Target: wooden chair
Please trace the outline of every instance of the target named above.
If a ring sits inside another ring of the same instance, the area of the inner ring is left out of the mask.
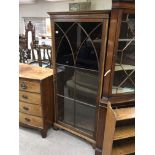
[[[33,62],[30,63],[32,64],[34,63],[37,64],[41,67],[49,67],[50,69],[51,65],[51,46],[47,45],[36,45],[32,44],[31,46],[31,50],[33,51],[35,56],[33,57],[35,58]]]
[[[47,45],[38,45],[38,41],[35,40],[35,26],[29,21],[27,25],[25,27],[25,34],[24,39],[21,39],[21,43],[22,45],[19,51],[20,59],[19,61],[25,63],[33,64],[37,64],[41,67],[51,67],[51,46]],[[31,32],[32,36],[30,46],[29,48],[29,32]],[[32,60],[28,61],[29,57]],[[22,47],[24,44],[24,50]],[[31,57],[32,54],[32,59]]]
[[[30,31],[32,35],[31,42],[32,43],[36,42],[35,41],[35,27],[30,20],[29,22],[25,27],[25,31],[26,45],[27,50],[28,48],[29,39],[28,41],[29,37],[28,35]],[[32,60],[35,60],[35,55],[33,50],[31,51],[32,53]],[[31,44],[30,45],[31,47]]]
[[[26,39],[25,35],[21,34],[19,36],[19,44],[20,48],[25,49],[27,48],[26,41]]]
[[[29,49],[25,49],[21,47],[19,47],[19,62],[22,63],[26,63],[30,62],[28,61],[31,57],[31,51]]]

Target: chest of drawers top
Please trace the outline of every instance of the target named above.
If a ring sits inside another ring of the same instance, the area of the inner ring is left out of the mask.
[[[41,81],[42,80],[48,77],[53,75],[53,70],[48,68],[39,67],[26,64],[24,64],[20,63],[19,66],[19,78],[32,79]]]

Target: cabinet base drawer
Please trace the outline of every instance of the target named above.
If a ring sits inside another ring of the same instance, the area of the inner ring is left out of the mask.
[[[42,116],[40,117],[44,116],[42,114],[42,109],[40,105],[36,105],[23,102],[20,102],[20,104],[19,108],[20,112],[22,112],[28,114],[38,116]]]
[[[22,123],[32,126],[36,127],[43,128],[43,119],[39,117],[35,116],[33,116],[26,114],[20,112],[19,115],[19,121]]]
[[[20,78],[19,81],[19,90],[25,91],[29,91],[33,92],[40,93],[40,83],[37,81],[31,81],[24,79]]]
[[[30,103],[39,104],[41,104],[41,95],[36,93],[27,92],[21,91],[19,91],[19,100],[22,101]]]

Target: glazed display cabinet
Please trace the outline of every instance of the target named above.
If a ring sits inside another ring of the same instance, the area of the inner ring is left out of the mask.
[[[65,12],[49,13],[51,21],[52,41],[52,63],[54,71],[54,75],[53,79],[54,83],[54,96],[55,116],[54,127],[66,130],[90,142],[95,148],[95,155],[117,155],[134,154],[134,128],[135,118],[134,114],[135,98],[135,26],[134,2],[128,1],[113,2],[113,9],[110,11],[99,11],[77,12]]]
[[[96,141],[96,129],[97,109],[102,90],[102,78],[104,70],[104,62],[106,51],[106,47],[108,28],[109,12],[105,11],[93,11],[89,12],[69,12],[53,13],[49,13],[51,19],[52,39],[52,54],[52,62],[54,70],[55,97],[55,127],[62,128],[68,131],[85,139],[91,143],[95,145]]]
[[[130,1],[126,2],[122,1],[113,2],[113,8],[111,12],[109,24],[109,31],[108,36],[107,49],[105,61],[105,69],[103,81],[102,97],[99,104],[99,111],[97,127],[96,150],[96,155],[117,155],[134,154],[135,152],[135,105],[135,21],[134,2]]]

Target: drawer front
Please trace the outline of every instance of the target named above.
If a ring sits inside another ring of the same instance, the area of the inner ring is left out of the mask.
[[[41,104],[41,95],[36,93],[27,92],[21,91],[19,91],[19,100],[22,101],[30,103],[39,104]]]
[[[26,114],[20,112],[19,115],[19,119],[20,123],[24,123],[24,124],[32,126],[37,127],[43,128],[43,119],[39,117],[35,116],[33,116]]]
[[[22,79],[19,79],[19,90],[26,91],[34,92],[39,93],[40,93],[40,82],[38,81],[30,81]]]
[[[40,105],[36,105],[23,102],[20,102],[19,108],[20,112],[24,112],[23,113],[34,115],[37,116],[41,116],[42,118],[42,107]]]

